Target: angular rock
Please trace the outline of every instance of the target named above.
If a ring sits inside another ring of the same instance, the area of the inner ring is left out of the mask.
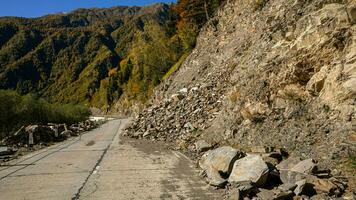
[[[322,179],[316,178],[318,177],[310,176],[307,180],[312,186],[313,184],[313,189],[318,193],[325,193],[330,195],[334,194],[334,190],[335,192],[338,188],[334,183],[328,180]]]
[[[309,199],[312,200],[332,200],[334,199],[330,197],[326,194],[318,194],[313,196]],[[344,200],[344,198],[341,199]]]
[[[276,192],[275,190],[275,195],[274,200],[287,200],[291,199],[294,195],[295,194],[291,191],[283,191],[277,190]]]
[[[148,131],[147,131],[141,136],[145,137],[149,136],[151,133]]]
[[[263,160],[261,156],[257,155],[249,155],[239,160],[237,160],[234,164],[234,166],[232,171],[228,180],[231,183],[237,183],[246,181],[250,181],[257,185],[258,186],[263,186],[267,180],[269,169],[267,165]]]
[[[268,105],[260,103],[253,104],[249,103],[244,108],[240,110],[241,115],[245,120],[256,121],[263,119],[265,114],[269,112],[270,112]]]
[[[198,140],[195,144],[196,151],[199,153],[204,152],[208,150],[212,147],[212,145],[208,143],[204,140]]]
[[[352,23],[356,23],[356,3],[355,5],[351,5],[347,10],[348,10],[348,14],[350,18]]]
[[[301,180],[296,182],[296,188],[294,189],[294,193],[297,195],[301,195],[303,192],[304,188],[306,184],[307,183],[305,179]]]
[[[225,180],[222,176],[226,176],[231,173],[232,166],[234,161],[243,156],[243,154],[237,150],[231,147],[225,146],[224,146],[207,152],[203,155],[199,162],[200,167],[206,172],[208,183],[215,186],[220,184],[222,181],[222,179]]]
[[[220,171],[218,171],[212,167],[211,167],[205,171],[206,173],[207,178],[206,179],[209,184],[216,187],[223,187],[227,182],[227,180],[223,178],[222,178],[219,172]]]
[[[266,153],[268,154],[263,154],[261,155],[263,160],[267,163],[271,164],[271,165],[275,166],[279,164],[279,160],[283,159],[282,158],[281,155],[276,155],[273,153]]]
[[[236,189],[232,191],[229,196],[228,200],[241,200],[241,192],[237,189]]]
[[[289,158],[285,160],[284,160],[275,167],[280,171],[285,170],[289,170],[294,166],[300,162],[302,160],[298,157],[291,157]]]
[[[184,95],[180,94],[173,94],[171,97],[171,99],[175,101],[179,101],[183,99],[184,97]]]
[[[308,159],[304,160],[298,163],[289,170],[293,171],[306,174],[310,174],[314,172],[315,172],[315,171],[317,167],[317,165],[316,165],[314,160],[312,159]]]
[[[65,138],[70,138],[72,136],[73,132],[69,130],[66,130],[62,132],[61,131],[60,136],[61,136]]]
[[[199,162],[201,168],[203,169],[207,169],[210,167],[212,167],[222,173],[229,173],[231,170],[231,166],[233,161],[241,157],[241,153],[237,150],[233,148],[228,146],[224,146],[207,152],[203,155]]]
[[[310,174],[311,174],[315,171],[317,167],[314,161],[315,160],[309,159],[301,161],[300,162],[300,158],[296,158],[292,157],[293,158],[287,158],[289,159],[283,161],[275,167],[279,170],[280,174],[280,178],[283,183],[288,183],[292,184],[296,182],[306,178]]]
[[[284,171],[280,171],[280,178],[283,183],[289,183],[291,184],[296,183],[296,182],[306,178],[308,176],[307,174],[299,173],[299,172],[283,170]]]
[[[250,181],[246,181],[244,182],[234,183],[230,184],[232,188],[234,188],[240,191],[240,192],[247,193],[251,191],[253,189],[255,189],[255,187],[254,187],[252,182]]]
[[[258,197],[263,200],[273,200],[275,195],[275,193],[271,190],[263,189],[259,189],[259,193],[257,193],[257,197]]]
[[[316,194],[326,194],[331,195],[340,194],[340,192],[337,192],[340,188],[335,184],[332,181],[324,179],[320,179],[314,176],[309,175],[307,178],[296,182],[297,187],[295,188],[294,193],[297,195],[303,195],[312,196]]]
[[[297,184],[293,183],[285,183],[279,186],[278,187],[279,190],[284,191],[293,191],[297,186]]]

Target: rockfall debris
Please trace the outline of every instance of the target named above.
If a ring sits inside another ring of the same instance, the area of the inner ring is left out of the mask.
[[[321,169],[313,159],[307,159],[303,160],[298,157],[291,157],[284,159],[280,151],[274,151],[267,153],[245,153],[231,147],[224,146],[213,150],[207,151],[200,160],[199,164],[208,183],[213,186],[222,187],[228,187],[229,199],[260,199],[264,200],[287,199],[334,199],[342,196],[347,187],[347,180],[340,178],[331,177],[330,170]],[[272,158],[276,162],[271,162]]]
[[[78,136],[86,131],[91,130],[99,126],[103,122],[99,121],[95,121],[87,120],[86,121],[68,126],[65,124],[56,124],[50,123],[46,125],[28,125],[30,126],[20,128],[16,133],[10,136],[3,139],[0,144],[0,162],[11,160],[26,151],[38,149],[44,146],[47,146],[53,143],[62,141],[72,137]]]
[[[209,179],[216,187],[236,182],[251,182],[253,186],[252,193],[255,198],[273,199],[281,199],[292,194],[298,199],[308,199],[305,195],[313,195],[313,199],[327,199],[331,196],[338,196],[346,189],[343,180],[334,180],[335,176],[348,178],[348,189],[351,194],[356,190],[356,113],[356,29],[355,18],[356,2],[351,0],[281,0],[265,1],[256,9],[256,1],[233,0],[227,2],[202,30],[198,38],[196,47],[177,72],[157,88],[148,107],[138,114],[126,131],[126,135],[136,138],[174,142],[177,149],[196,153],[199,159],[199,152],[221,146],[232,146],[243,152],[263,153],[262,158],[250,155],[237,159],[228,171],[217,172],[205,167],[206,174],[210,174]],[[272,175],[281,181],[275,189],[266,191],[264,186]],[[260,146],[279,147],[279,152],[274,152]],[[249,171],[244,167],[252,164],[257,167],[255,171]],[[238,176],[242,170],[247,170],[244,177]],[[243,191],[235,192],[235,196],[244,195]],[[268,165],[268,174],[262,160]],[[287,159],[286,151],[292,156]],[[232,170],[237,168],[236,177]],[[195,143],[202,140],[206,142]],[[265,183],[266,172],[268,176]]]

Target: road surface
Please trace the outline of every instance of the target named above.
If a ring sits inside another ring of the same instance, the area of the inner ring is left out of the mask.
[[[17,160],[12,161],[9,165],[0,167],[0,200],[35,200],[44,199],[48,200],[85,199],[95,199],[102,200],[111,199],[115,200],[174,199],[200,199],[204,200],[215,199],[221,199],[219,192],[210,188],[199,178],[192,162],[185,156],[178,152],[168,150],[161,145],[143,141],[124,139],[119,138],[123,128],[128,121],[124,119],[110,121],[99,128],[83,135],[27,155]]]

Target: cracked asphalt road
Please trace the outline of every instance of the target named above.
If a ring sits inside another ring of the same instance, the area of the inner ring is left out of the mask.
[[[37,199],[44,199],[48,200],[57,199],[97,199],[102,200],[111,199],[115,200],[172,199],[200,199],[204,200],[215,199],[221,199],[221,192],[208,187],[197,175],[193,162],[179,152],[167,150],[163,144],[120,138],[122,130],[129,120],[124,119],[110,121],[99,128],[77,137],[30,154],[11,162],[9,166],[0,167],[0,199],[12,200]]]

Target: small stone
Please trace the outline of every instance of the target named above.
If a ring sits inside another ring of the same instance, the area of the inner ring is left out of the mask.
[[[277,190],[276,192],[275,190],[275,195],[274,200],[284,200],[291,199],[294,195],[295,194],[291,191],[283,191]]]
[[[279,186],[278,185],[278,189],[280,189],[282,191],[291,191],[293,190],[298,186],[294,183],[285,183],[283,184]]]
[[[143,135],[143,137],[146,137],[150,135],[151,133],[148,131],[146,131]]]
[[[236,183],[231,184],[232,187],[237,189],[242,192],[247,192],[254,188],[253,183],[250,181],[246,181],[242,182]]]
[[[186,88],[182,88],[179,92],[184,94],[188,93],[188,89]]]
[[[144,133],[141,132],[135,132],[131,135],[135,138],[141,137],[140,136]]]
[[[172,100],[175,101],[179,101],[183,99],[185,97],[181,94],[173,94],[171,97]]]
[[[279,162],[278,159],[271,157],[268,155],[262,155],[262,158],[265,162],[270,164],[274,166],[278,165]]]
[[[195,144],[196,151],[199,153],[204,152],[208,150],[212,147],[212,145],[208,143],[204,140],[198,140]]]
[[[251,152],[254,153],[270,153],[270,149],[268,147],[262,146],[255,146],[251,147]]]
[[[294,195],[293,200],[307,200],[311,199],[307,196],[303,195],[304,196],[295,196]]]
[[[198,87],[195,87],[191,88],[191,91],[198,91],[200,89]]]
[[[330,197],[326,194],[317,194],[313,196],[309,199],[312,200],[332,200],[334,199]],[[342,198],[343,200],[345,199],[343,198]]]
[[[287,32],[285,36],[286,40],[289,41],[293,40],[293,36],[294,36],[293,32]]]
[[[196,128],[189,122],[185,124],[184,127],[185,128],[190,129],[188,130],[193,130]]]
[[[294,193],[297,195],[301,195],[303,192],[303,190],[306,184],[306,180],[304,178],[303,180],[297,181],[296,184],[296,188],[294,189]]]

